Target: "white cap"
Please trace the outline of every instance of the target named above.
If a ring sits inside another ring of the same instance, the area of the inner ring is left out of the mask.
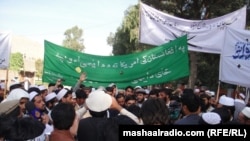
[[[210,96],[210,91],[208,90],[206,90],[205,93],[206,94]]]
[[[250,107],[246,107],[241,111],[246,117],[250,118]]]
[[[234,106],[234,99],[230,97],[228,97],[224,95],[222,96],[221,96],[219,100],[219,104],[227,106]]]
[[[243,99],[245,99],[245,95],[242,93],[240,93],[239,96]]]
[[[205,93],[211,97],[215,95],[215,92],[213,91],[206,90]]]
[[[0,83],[0,85],[1,89],[5,89],[5,83]]]
[[[210,91],[210,96],[214,96],[215,94],[215,92],[214,91]]]
[[[47,89],[44,85],[41,85],[37,87],[40,89],[38,90],[42,91]]]
[[[146,94],[149,94],[150,90],[146,89],[145,90]]]
[[[32,101],[34,97],[38,95],[39,94],[35,91],[33,91],[29,93],[29,101]]]
[[[60,101],[68,91],[69,90],[67,90],[63,88],[64,89],[62,89],[58,92],[56,98],[57,96],[58,101]]]
[[[49,93],[49,94],[45,96],[45,102],[47,102],[56,97],[57,96],[55,92],[53,92]]]
[[[107,86],[111,87],[116,86],[116,84],[114,83],[112,83]]]
[[[139,90],[139,87],[136,91],[136,93],[138,93],[147,94],[145,90],[146,89],[140,88]]]
[[[196,88],[194,91],[194,93],[199,93],[200,91],[200,89]]]
[[[216,125],[221,123],[221,118],[219,114],[214,112],[206,112],[208,113],[203,113],[202,115],[202,119],[208,124],[212,125]]]
[[[135,86],[134,89],[142,89],[142,87],[140,86]]]
[[[12,112],[12,110],[13,112],[15,108],[19,106],[19,100],[11,100],[7,101],[4,101],[0,103],[0,115],[4,114],[8,114]]]
[[[28,92],[21,88],[17,88],[15,89],[14,89],[11,91],[10,92],[8,96],[7,96],[5,101],[12,100],[20,100],[22,98],[28,98],[29,100],[29,96]]]
[[[97,112],[101,112],[106,110],[110,107],[112,103],[112,99],[110,95],[101,90],[96,90],[92,92],[91,92],[86,100],[86,104],[88,108],[92,111]]]
[[[72,94],[72,98],[75,99],[76,97],[76,93],[74,91]]]

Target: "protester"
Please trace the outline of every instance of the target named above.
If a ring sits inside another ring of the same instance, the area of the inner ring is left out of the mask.
[[[17,117],[22,117],[24,116],[26,112],[25,109],[25,105],[29,100],[29,96],[28,92],[21,88],[16,88],[12,90],[6,98],[7,99],[4,99],[1,103],[8,101],[14,100],[18,100],[19,102],[20,111],[20,115]]]
[[[207,94],[205,93],[200,94],[199,96],[201,99],[203,103],[202,107],[201,108],[201,112],[205,113],[206,112],[210,112],[215,108],[211,105],[210,101],[209,103],[211,97]]]
[[[189,92],[186,93],[184,92],[181,97],[182,108],[182,112],[183,116],[182,115],[181,119],[176,120],[174,124],[177,125],[195,125],[199,124],[198,122],[200,118],[199,113],[200,115],[201,109],[201,101],[198,95],[195,94],[189,91]]]
[[[239,113],[238,118],[239,123],[241,124],[250,125],[250,107],[244,107],[246,108],[242,108],[244,109]]]
[[[169,121],[169,110],[164,100],[162,99],[147,99],[142,105],[139,116],[142,120],[144,125],[167,125]]]
[[[39,141],[40,140],[47,140],[48,138],[48,137],[53,130],[53,126],[50,125],[51,122],[49,116],[46,111],[45,101],[44,100],[41,94],[42,93],[37,93],[40,92],[40,89],[34,88],[36,89],[32,90],[28,89],[32,92],[29,93],[30,97],[29,100],[31,101],[25,104],[27,105],[25,105],[27,109],[28,113],[29,116],[39,121],[44,124],[46,128],[45,129],[43,135],[40,136],[35,139],[35,140]]]
[[[33,118],[24,116],[19,117],[22,112],[20,109],[19,102],[21,102],[17,99],[15,100],[9,100],[2,103],[0,103],[0,140],[19,141],[28,140],[30,139],[36,141],[35,138],[42,135],[45,129],[45,125],[37,120]]]
[[[125,98],[125,107],[128,107],[133,104],[136,104],[136,99],[135,95],[127,95]],[[138,104],[137,106],[139,107]]]
[[[124,89],[125,91],[124,95],[125,93],[125,96],[131,95],[134,95],[134,88],[132,86],[128,86]]]
[[[233,98],[223,95],[221,97],[220,95],[219,102],[217,105],[217,108],[221,108],[221,107],[225,108],[229,111],[230,115],[230,121],[226,123],[231,124],[233,124],[237,122],[237,119],[234,118],[235,106],[235,100]]]
[[[164,101],[167,107],[169,107],[170,103],[170,100],[173,90],[169,88],[161,88],[163,89],[159,89],[158,94],[160,95],[158,97]]]
[[[10,100],[0,103],[0,115],[4,115],[6,117],[20,117],[20,114],[23,112],[20,110],[19,101],[20,100]]]
[[[83,140],[86,141],[108,140],[113,141],[117,141],[118,139],[118,124],[114,118],[108,118],[108,108],[115,109],[120,112],[121,115],[125,115],[132,119],[135,123],[140,124],[139,118],[135,116],[135,115],[128,111],[126,109],[119,105],[115,98],[116,97],[111,96],[108,94],[101,90],[97,90],[92,92],[91,92],[86,100],[86,105],[89,110],[91,117],[84,118],[80,120],[78,129],[77,133],[77,137],[79,141]]]
[[[234,112],[234,119],[237,119],[239,114],[244,108],[246,106],[245,99],[245,95],[242,93],[237,93],[234,100],[235,111]]]
[[[33,141],[36,137],[41,135],[43,132],[45,128],[44,124],[30,117],[17,118],[13,117],[8,117],[8,118],[0,116],[0,140],[13,141],[26,141],[31,140]],[[46,141],[45,139],[44,141]]]
[[[45,96],[45,102],[47,114],[51,112],[51,111],[58,101],[56,97],[56,93],[54,92],[53,92],[49,93],[49,94]]]
[[[145,95],[146,95],[146,91],[142,88],[140,89],[136,89],[135,93],[136,97],[136,105],[140,107],[142,106],[143,102],[147,101],[146,100]]]
[[[84,90],[80,89],[76,90],[75,93],[76,101],[75,110],[77,110],[83,107],[85,103],[85,101],[87,97],[87,95]]]
[[[38,87],[40,91],[42,97],[45,101],[45,98],[48,94],[48,89],[43,85],[39,85]]]
[[[86,78],[86,74],[85,73],[81,73],[81,74],[78,80],[73,89],[73,92],[75,92],[79,89],[83,90],[84,86],[85,87],[82,83],[84,82]]]
[[[159,94],[159,89],[154,89],[150,90],[149,94],[148,99],[154,98],[158,98]]]
[[[79,119],[78,118],[75,112],[75,110],[72,104],[68,103],[58,103],[53,109],[51,113],[51,117],[53,121],[54,130],[51,134],[49,138],[49,141],[75,141],[75,137],[77,132],[78,124]]]

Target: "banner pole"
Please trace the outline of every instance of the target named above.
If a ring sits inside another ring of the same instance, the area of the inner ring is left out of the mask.
[[[240,93],[239,89],[240,87],[238,84],[235,90],[234,97],[235,100],[239,95]]]
[[[221,82],[219,80],[218,85],[216,97],[216,104],[218,102],[220,91],[220,84]]]
[[[250,88],[246,88],[246,94],[245,103],[248,104],[250,95]]]
[[[8,85],[7,86],[8,82],[8,77],[9,69],[6,69],[6,74],[5,83],[5,87],[4,92],[3,99],[5,99],[7,95],[7,91]]]

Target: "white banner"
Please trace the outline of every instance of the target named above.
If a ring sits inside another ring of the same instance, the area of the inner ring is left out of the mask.
[[[220,58],[220,67],[219,80],[231,84],[242,86],[249,88],[250,86],[250,31],[248,30],[244,30],[229,28],[226,29],[225,41],[225,45],[222,50]]]
[[[9,63],[11,50],[11,34],[7,32],[0,32],[0,69],[7,69],[9,67]]]
[[[183,19],[164,13],[149,6],[140,2],[140,31],[139,42],[151,45],[155,45],[157,46],[168,42],[182,36],[186,34],[188,35],[188,49],[191,51],[210,53],[220,54],[223,44],[225,32],[225,27],[228,26],[233,27],[239,29],[245,29],[246,23],[246,6],[245,6],[238,10],[220,17],[208,20],[191,20]]]

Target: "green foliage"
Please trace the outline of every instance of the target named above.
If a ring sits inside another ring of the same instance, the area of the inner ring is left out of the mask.
[[[65,38],[63,41],[63,46],[67,47],[68,48],[72,49],[76,51],[82,52],[84,49],[85,48],[83,44],[83,40],[82,36],[83,34],[83,30],[79,28],[77,27],[79,26],[75,26],[70,29],[67,29],[64,34]]]
[[[125,15],[122,23],[120,27],[118,27],[116,33],[110,33],[109,37],[107,39],[107,43],[112,46],[113,46],[113,54],[116,55],[121,55],[126,54],[143,51],[144,50],[146,50],[152,47],[152,46],[147,45],[139,44],[138,39],[139,41],[139,5],[135,5],[130,7],[125,11]]]
[[[130,42],[138,42],[139,32],[138,33],[139,29],[139,7],[140,6],[137,5],[133,6],[129,7],[129,8],[125,13],[125,17],[122,24],[122,29],[124,32],[128,32],[130,36],[129,35],[130,39]]]
[[[36,73],[36,77],[40,78],[42,76],[43,68],[44,64],[43,66],[43,60],[39,59],[35,61],[35,65],[37,72]]]
[[[107,40],[108,44],[113,46],[113,54],[115,55],[119,55],[131,53],[135,51],[138,46],[138,39],[139,33],[138,35],[139,27],[139,12],[138,5],[134,6],[132,6],[128,8],[125,12],[125,16],[121,26],[117,28],[117,30],[115,34],[111,33]]]
[[[114,40],[113,47],[113,54],[115,55],[119,55],[126,54],[130,53],[130,50],[127,48],[131,47],[129,48],[134,48],[134,45],[129,42],[130,38],[129,37],[129,33],[127,32],[123,32],[121,28],[118,28],[116,33],[113,39]]]
[[[219,74],[219,64],[220,56],[221,55],[217,54],[199,53],[198,55],[199,61],[197,62],[200,62],[196,65],[198,65],[197,77],[198,76],[197,82],[198,82],[202,83],[199,85],[205,85],[211,87],[209,88],[215,90],[217,89]]]
[[[22,54],[18,52],[19,53],[13,53],[11,54],[10,63],[10,68],[8,69],[12,70],[17,71],[21,70],[24,66],[23,56],[24,58],[23,54]]]
[[[113,46],[114,42],[115,37],[114,39],[115,36],[114,33],[111,32],[107,38],[107,43],[108,45]]]

